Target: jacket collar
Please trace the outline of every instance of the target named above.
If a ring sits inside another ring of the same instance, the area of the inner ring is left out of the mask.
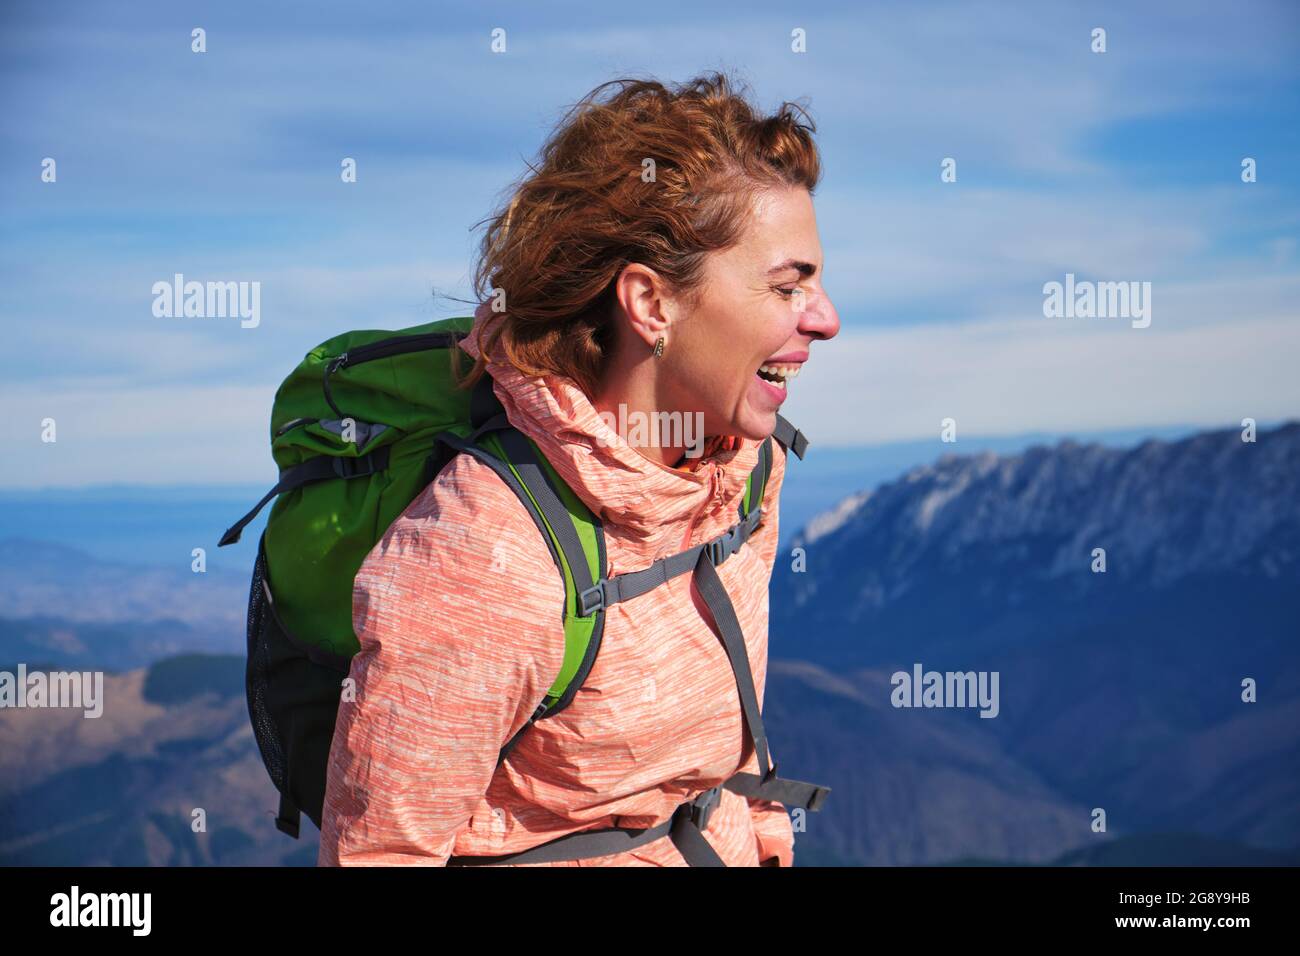
[[[647,458],[611,429],[573,379],[561,375],[525,376],[506,361],[499,346],[486,357],[487,370],[494,380],[494,389],[511,423],[533,440],[572,490],[602,522],[606,534],[621,541],[644,564],[718,536],[737,520],[737,510],[747,478],[758,460],[759,442],[740,438],[729,451],[722,435],[707,440],[698,466],[694,471],[670,467]],[[478,356],[476,336],[483,327],[485,342],[492,322],[498,319],[486,302],[477,309],[473,328],[460,347],[474,358]],[[616,573],[636,568],[617,568]]]

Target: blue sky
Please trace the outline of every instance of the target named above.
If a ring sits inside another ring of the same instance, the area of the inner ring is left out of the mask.
[[[829,290],[844,323],[840,338],[813,348],[813,360],[792,390],[786,413],[825,445],[868,445],[936,438],[942,417],[956,417],[959,437],[1237,424],[1297,417],[1300,405],[1300,3],[822,3],[806,13],[777,3],[609,5],[597,14],[578,3],[247,4],[6,2],[0,15],[0,313],[6,346],[0,359],[0,487],[264,481],[273,471],[265,432],[274,388],[307,348],[348,327],[398,328],[466,312],[478,224],[502,199],[566,107],[602,81],[628,74],[678,82],[708,68],[735,70],[767,110],[786,99],[806,101],[816,122],[826,171],[816,199]],[[260,281],[262,323],[246,330],[235,320],[154,318],[151,285],[180,271],[189,279]],[[1044,319],[1042,286],[1069,273],[1092,280],[1152,282],[1153,321]],[[340,182],[339,162],[356,157],[358,183]],[[957,159],[958,182],[940,183],[942,158]],[[1257,160],[1258,183],[1241,183],[1240,160]],[[1107,53],[1089,51],[1092,28],[1107,29]],[[40,442],[41,419],[57,420],[58,442]],[[207,53],[190,52],[192,28],[207,30]],[[494,27],[506,29],[507,53],[489,52]],[[58,182],[40,182],[43,158],[57,160]],[[791,53],[790,32],[806,29],[808,52]]]

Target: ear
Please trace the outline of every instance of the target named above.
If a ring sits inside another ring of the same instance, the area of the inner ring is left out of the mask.
[[[666,283],[653,269],[640,263],[633,263],[624,267],[615,281],[614,295],[627,329],[636,337],[645,343],[646,347],[652,349],[658,339],[666,334],[673,321],[672,316],[675,304],[671,297],[666,294]]]

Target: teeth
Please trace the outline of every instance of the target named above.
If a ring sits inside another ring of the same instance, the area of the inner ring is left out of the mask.
[[[792,379],[798,375],[800,370],[800,365],[796,364],[788,365],[762,365],[758,371],[775,376],[783,380]]]

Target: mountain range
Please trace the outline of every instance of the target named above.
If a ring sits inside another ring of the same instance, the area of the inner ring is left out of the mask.
[[[772,580],[765,722],[782,775],[827,784],[833,790],[822,811],[796,815],[796,865],[1209,863],[1296,865],[1300,860],[1300,671],[1296,640],[1300,596],[1300,424],[1286,424],[1244,444],[1233,430],[1121,448],[1066,442],[1013,455],[949,455],[843,499],[787,540]],[[171,568],[125,565],[47,541],[0,541],[0,664],[106,670],[104,717],[86,721],[79,712],[0,710],[0,864],[313,865],[319,835],[305,821],[302,841],[289,840],[272,827],[276,796],[258,756],[243,695],[245,575],[219,568],[197,575],[179,559]],[[991,720],[969,707],[899,707],[894,684],[918,665],[923,671],[998,674],[998,708]],[[1243,701],[1243,681],[1253,682],[1255,702]]]
[[[1097,846],[1092,811],[1102,809],[1111,835],[1174,830],[1282,852],[1300,846],[1300,458],[1300,424],[1290,423],[1244,443],[1236,429],[1119,449],[1065,442],[1011,456],[949,456],[846,499],[795,535],[773,574],[769,653],[841,675],[842,702],[856,696],[859,706],[827,713],[827,693],[813,693],[776,668],[769,684],[773,748],[788,748],[784,773],[841,787],[810,820],[806,843],[865,862],[901,862],[890,843],[913,826],[927,838],[902,853],[910,861],[939,860],[932,804],[962,808],[952,825],[969,832],[977,811],[990,846],[1001,833],[1010,843],[1005,854],[978,852],[979,857],[1027,859]],[[994,720],[951,708],[898,709],[891,704],[892,676],[919,665],[926,671],[998,673],[1001,709]],[[1034,795],[1069,813],[1063,830],[1051,832],[1061,815],[1042,817],[1021,805]],[[900,775],[900,759],[932,768],[935,778]],[[1243,681],[1255,688],[1255,702],[1245,702]]]

